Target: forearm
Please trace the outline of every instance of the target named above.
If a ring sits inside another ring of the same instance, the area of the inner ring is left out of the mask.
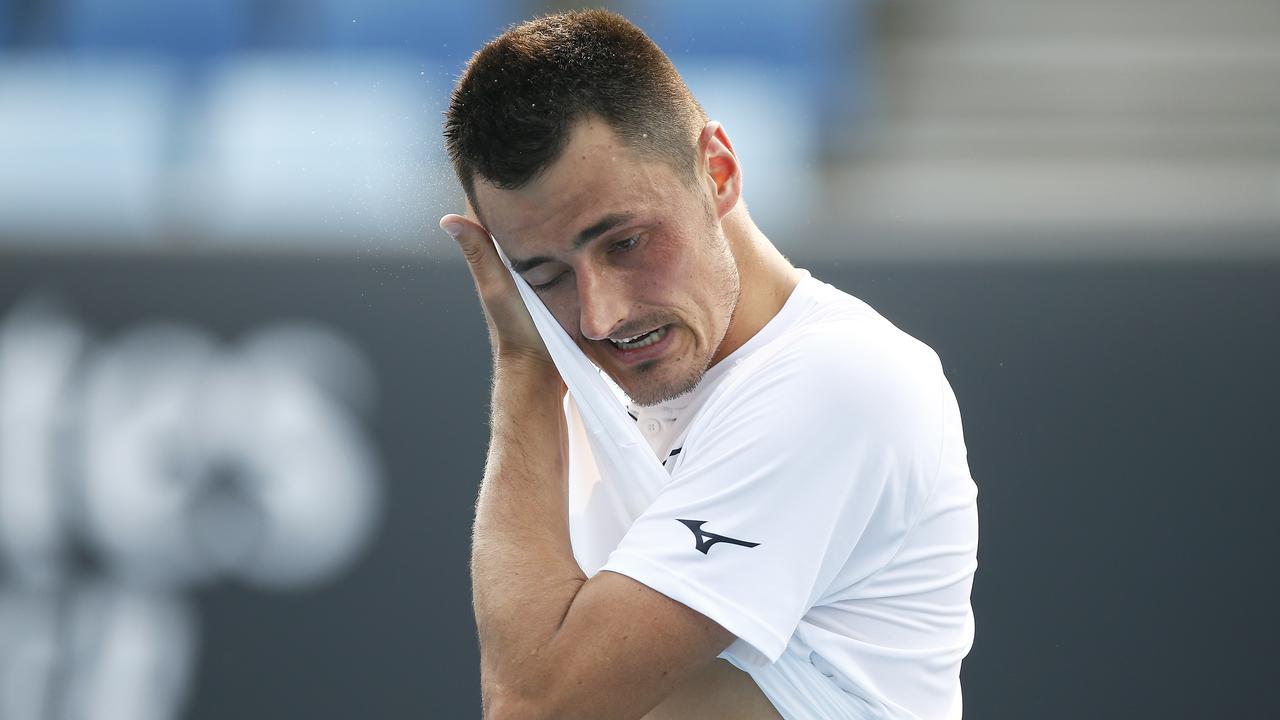
[[[550,664],[534,662],[544,654],[585,578],[572,555],[567,515],[567,435],[562,408],[563,386],[553,366],[541,362],[501,361],[495,364],[491,417],[491,437],[485,473],[477,503],[472,552],[472,585],[486,697],[498,686],[515,684],[523,686],[501,688],[519,694],[539,692]]]

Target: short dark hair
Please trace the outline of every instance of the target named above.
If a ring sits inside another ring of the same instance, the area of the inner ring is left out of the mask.
[[[601,117],[633,151],[663,159],[691,184],[696,180],[697,138],[707,117],[661,49],[637,27],[618,14],[602,10],[586,10],[549,15],[515,25],[474,53],[453,91],[443,131],[453,168],[474,208],[476,177],[503,189],[519,189],[553,164],[566,146],[569,133],[577,122],[592,115]]]

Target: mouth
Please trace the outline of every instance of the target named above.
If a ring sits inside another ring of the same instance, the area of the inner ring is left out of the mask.
[[[661,354],[670,343],[670,325],[665,325],[655,329],[632,337],[615,339],[611,338],[605,342],[611,350],[611,354],[625,364],[630,364],[654,358]]]

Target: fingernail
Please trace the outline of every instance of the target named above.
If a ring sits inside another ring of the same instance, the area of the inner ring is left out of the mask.
[[[440,222],[440,227],[453,238],[456,239],[463,232],[463,226],[459,223],[455,221],[442,219]]]

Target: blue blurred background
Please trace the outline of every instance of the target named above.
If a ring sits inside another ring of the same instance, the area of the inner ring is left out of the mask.
[[[1022,3],[1000,0],[800,0],[781,10],[773,2],[635,1],[614,3],[665,47],[698,95],[740,146],[746,169],[746,197],[759,222],[788,250],[877,258],[1144,257],[1273,256],[1280,209],[1276,159],[1280,114],[1280,11],[1268,0]],[[438,127],[449,89],[469,54],[508,23],[572,3],[315,0],[1,0],[0,5],[0,243],[3,247],[277,249],[311,252],[419,252],[439,213],[457,207],[457,193],[444,165]]]
[[[486,442],[487,339],[465,268],[435,222],[462,204],[439,134],[447,96],[468,55],[511,22],[578,3],[371,0],[0,0],[0,720],[310,717],[477,717],[480,708],[466,564],[470,515]],[[610,2],[654,37],[732,139],[744,165],[744,196],[757,223],[796,264],[862,298],[940,352],[964,413],[984,532],[974,596],[978,639],[963,671],[970,718],[1255,716],[1280,703],[1272,682],[1275,523],[1280,285],[1280,5],[1271,0],[794,0]]]

